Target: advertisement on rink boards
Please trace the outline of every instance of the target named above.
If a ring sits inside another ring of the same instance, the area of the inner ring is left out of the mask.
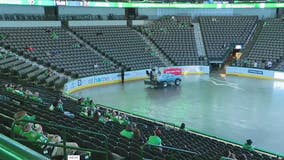
[[[68,93],[77,90],[90,87],[95,86],[113,83],[117,83],[121,81],[121,77],[120,73],[113,73],[111,74],[107,74],[103,75],[93,76],[82,78],[70,81],[65,84],[64,91]],[[196,74],[209,73],[209,67],[207,66],[179,66],[175,67],[157,68],[158,69],[159,69],[161,73],[167,73],[179,75]],[[147,78],[146,71],[146,70],[136,70],[138,71],[133,71],[125,72],[125,81],[132,80]],[[149,69],[148,69],[149,72],[151,70]]]
[[[177,66],[173,67],[169,67],[163,68],[159,68],[160,72],[163,73],[178,75],[182,75],[195,74],[200,74],[209,73],[209,66]]]
[[[108,83],[116,82],[121,80],[121,76],[120,73],[113,73],[111,74],[107,74],[103,75],[93,76],[82,78],[77,79],[66,83],[64,89],[64,91],[68,93],[69,91],[80,87],[92,85],[102,85]],[[129,80],[137,78],[146,78],[146,70],[137,70],[139,71],[135,71],[125,72],[125,80]]]
[[[234,74],[245,75],[250,76],[259,77],[274,78],[274,71],[269,70],[265,70],[253,68],[249,68],[237,67],[226,67],[226,73],[229,74]]]

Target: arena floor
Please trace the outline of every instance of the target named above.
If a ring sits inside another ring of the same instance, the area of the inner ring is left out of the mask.
[[[253,140],[255,146],[270,151],[284,154],[284,135],[283,137],[284,129],[283,125],[284,123],[284,82],[244,78],[242,77],[228,76],[226,80],[206,75],[183,76],[183,81],[181,87],[171,87],[163,89],[156,89],[145,87],[143,81],[130,82],[123,85],[119,84],[104,86],[80,91],[73,95],[85,97],[90,96],[98,103],[103,104],[126,111],[168,122],[174,123],[178,125],[183,122],[188,127],[220,137],[242,143],[249,138]]]

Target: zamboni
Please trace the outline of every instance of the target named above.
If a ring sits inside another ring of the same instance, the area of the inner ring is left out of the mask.
[[[156,88],[164,88],[170,85],[180,86],[181,82],[181,77],[176,75],[170,74],[162,74],[162,75],[155,77],[157,76],[150,76],[150,78],[146,80],[144,80],[144,84],[147,85],[152,86]]]

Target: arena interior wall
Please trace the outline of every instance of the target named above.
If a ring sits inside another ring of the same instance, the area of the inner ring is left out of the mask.
[[[232,75],[246,77],[261,79],[273,80],[277,80],[284,81],[284,72],[273,71],[269,70],[265,70],[253,68],[234,67],[233,67],[226,67],[226,74],[228,75]]]
[[[169,15],[186,16],[190,16],[194,18],[198,17],[199,16],[242,16],[257,15],[260,19],[265,18],[274,18],[276,15],[276,9],[172,9],[154,8],[138,8],[138,11],[139,15],[145,15],[149,17],[151,19],[157,19],[162,16]]]
[[[1,27],[61,27],[61,22],[59,21],[1,21],[0,26]]]
[[[0,5],[0,14],[29,14],[44,15],[44,7],[36,6],[26,6],[10,5]]]
[[[99,20],[95,21],[68,21],[68,26],[72,27],[72,26],[76,27],[77,26],[125,26],[127,25],[127,21],[125,20],[110,20],[112,21],[106,20]]]

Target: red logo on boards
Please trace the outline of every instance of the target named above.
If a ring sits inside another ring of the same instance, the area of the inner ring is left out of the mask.
[[[166,74],[171,74],[178,75],[182,75],[182,69],[180,68],[168,68],[170,69],[165,69],[164,72]]]

